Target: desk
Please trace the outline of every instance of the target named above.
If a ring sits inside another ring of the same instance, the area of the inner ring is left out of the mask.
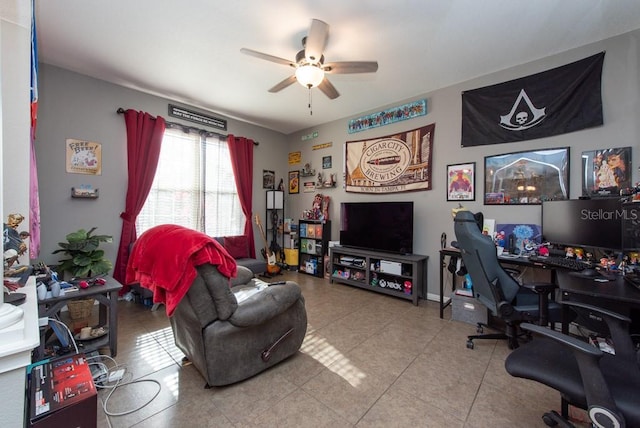
[[[560,291],[562,301],[575,301],[592,304],[592,305],[609,309],[621,314],[632,318],[632,328],[635,322],[639,321],[638,317],[633,316],[634,311],[640,310],[640,291],[625,281],[623,277],[619,276],[614,280],[606,282],[598,282],[591,278],[581,277],[566,271],[559,270],[557,273],[557,283]],[[564,334],[568,331],[567,313],[563,310],[563,321],[562,326]]]
[[[460,257],[460,250],[456,248],[451,248],[449,247],[441,249],[439,253],[440,271],[439,286],[440,284],[440,318],[443,318],[444,309],[451,304],[451,300],[444,302],[444,280],[445,270],[447,266],[446,261],[448,257]],[[507,255],[498,257],[501,264],[508,264],[527,267],[532,267],[544,269],[549,269],[549,267],[538,262],[532,262],[526,257],[513,257]],[[455,273],[451,273],[452,279],[451,292],[455,291]],[[552,279],[554,274],[554,270],[552,270]]]
[[[99,338],[92,341],[90,347],[96,349],[108,344],[110,349],[111,357],[115,357],[117,353],[117,308],[118,292],[122,287],[121,283],[110,277],[105,277],[106,281],[106,285],[94,285],[86,289],[67,293],[63,296],[38,301],[38,309],[39,317],[53,317],[66,305],[68,301],[92,298],[98,301],[100,305],[99,312],[99,326],[109,325],[109,333],[103,338]],[[44,345],[44,340],[41,340],[40,347],[40,356],[43,357]]]
[[[622,276],[618,276],[615,280],[607,282],[598,282],[591,278],[578,276],[562,269],[555,269],[538,262],[532,262],[526,257],[508,257],[502,256],[498,258],[502,264],[510,264],[527,267],[550,270],[553,282],[557,283],[562,301],[577,301],[612,310],[632,319],[632,332],[640,332],[640,290],[627,283]],[[445,248],[440,250],[440,318],[443,318],[443,311],[452,301],[444,302],[444,279],[447,257],[460,257],[460,251],[455,248]],[[563,307],[562,329],[563,333],[568,333],[568,313],[570,309]],[[455,288],[455,272],[452,276],[452,293]],[[585,326],[590,327],[588,320],[584,319]]]

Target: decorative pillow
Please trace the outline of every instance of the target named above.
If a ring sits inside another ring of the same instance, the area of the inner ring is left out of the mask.
[[[228,237],[224,237],[224,246],[227,251],[233,258],[237,259],[244,258],[248,258],[249,254],[248,241],[246,236],[230,236]]]

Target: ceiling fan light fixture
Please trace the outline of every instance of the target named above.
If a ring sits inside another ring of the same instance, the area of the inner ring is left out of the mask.
[[[306,64],[300,66],[296,68],[295,74],[297,81],[303,86],[307,88],[317,87],[321,83],[324,78],[324,71],[319,67],[315,65],[310,64]]]

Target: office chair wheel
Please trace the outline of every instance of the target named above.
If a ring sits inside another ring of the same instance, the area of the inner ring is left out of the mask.
[[[568,421],[559,414],[554,410],[546,413],[542,416],[543,422],[548,426],[552,427],[559,426],[565,428],[575,428],[575,426]]]
[[[474,348],[474,344],[472,340],[470,339],[469,339],[466,344],[466,347],[469,349],[473,350]]]
[[[478,325],[476,330],[477,334],[482,334],[484,330],[482,326]]]
[[[542,419],[545,424],[546,425],[551,427],[556,426],[557,426],[557,423],[550,415],[546,414],[542,416]]]

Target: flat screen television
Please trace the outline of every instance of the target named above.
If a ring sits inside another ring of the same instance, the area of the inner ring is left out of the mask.
[[[413,201],[405,202],[347,202],[341,203],[341,214],[340,245],[344,246],[368,249],[376,251],[404,254],[413,254]]]
[[[602,198],[598,199],[547,201],[542,203],[542,231],[543,239],[553,244],[559,244],[574,247],[593,248],[618,251],[622,249],[622,221],[624,214],[620,201],[616,198]]]

